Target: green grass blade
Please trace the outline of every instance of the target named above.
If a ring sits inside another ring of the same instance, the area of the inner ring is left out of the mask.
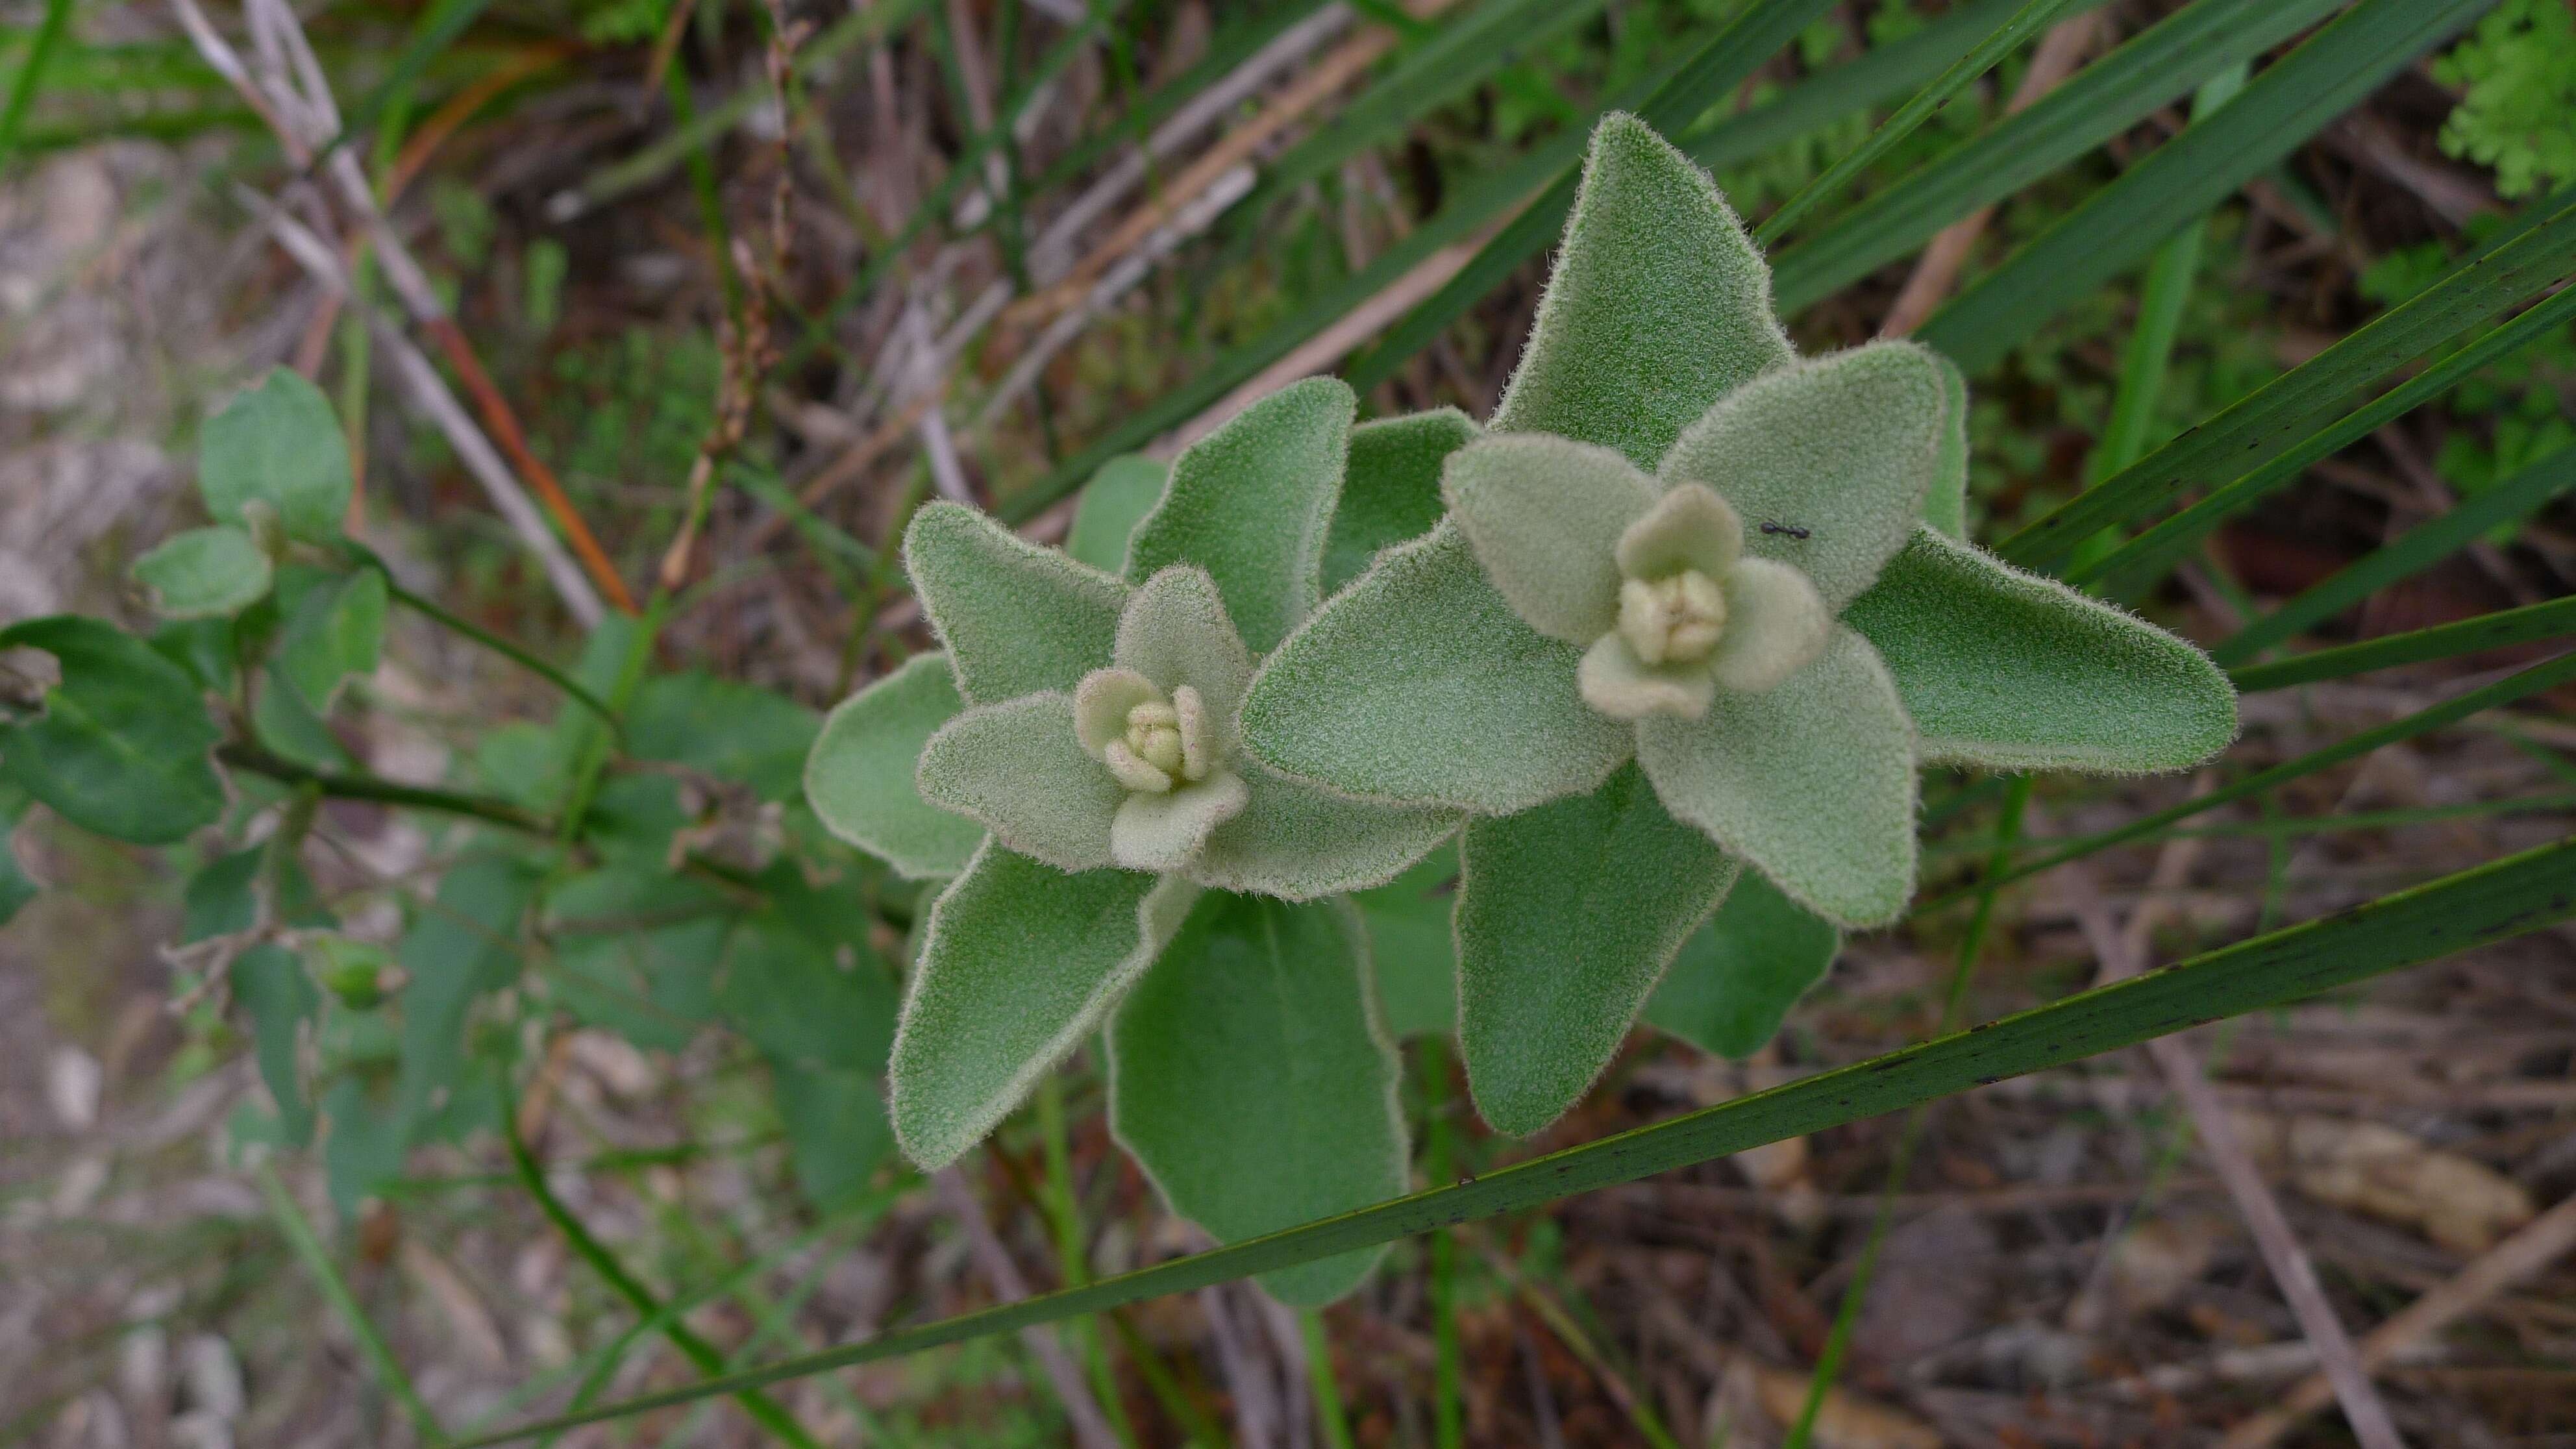
[[[2221,664],[2241,663],[2358,603],[2380,589],[2440,563],[2493,528],[2527,516],[2576,485],[2576,447],[2546,457],[2398,537],[2293,598],[2272,613],[2251,623],[2212,653]]]
[[[2576,193],[2563,192],[2532,209],[2528,224],[2507,241],[2457,265],[2433,287],[2381,315],[2301,365],[2162,447],[2132,467],[2025,527],[1996,546],[1997,553],[2026,568],[2047,568],[2062,562],[2080,541],[2105,527],[2122,524],[2166,502],[2176,490],[2214,475],[2236,477],[2284,453],[2359,388],[2545,287],[2576,263]],[[2213,118],[2207,130],[2225,126],[2251,103],[2251,90]],[[2193,127],[2171,144],[2180,145],[2203,127]]]
[[[1476,182],[1362,270],[1308,303],[1260,336],[1229,350],[1142,410],[1132,413],[1080,454],[1001,504],[1001,515],[1015,522],[1033,516],[1088,479],[1107,459],[1132,450],[1199,413],[1444,247],[1464,239],[1577,163],[1588,135],[1579,126]],[[1678,142],[1703,165],[1718,168],[1751,158],[1922,82],[1986,33],[2016,0],[1975,0],[1915,35],[1867,53],[1750,110],[1683,133]],[[1449,320],[1475,300],[1475,294],[1461,292]],[[1527,256],[1555,240],[1552,231]]]
[[[1445,286],[1402,318],[1378,345],[1349,368],[1348,379],[1356,391],[1367,393],[1521,265],[1556,241],[1573,202],[1577,181],[1575,161],[1585,136],[1570,133],[1556,144],[1570,153],[1546,191],[1510,221]],[[1662,75],[1624,91],[1608,109],[1632,109],[1657,131],[1669,134],[1682,130],[1716,105],[1830,7],[1830,0],[1758,0],[1695,52],[1669,67]]]
[[[448,1443],[447,1433],[430,1407],[423,1401],[393,1353],[330,1258],[328,1252],[278,1176],[273,1164],[262,1162],[257,1173],[271,1211],[292,1249],[314,1278],[324,1298],[342,1318],[380,1381],[403,1405],[422,1439],[433,1446]]]
[[[2140,117],[2236,64],[2252,58],[2337,8],[2343,0],[2198,0],[2089,65],[2024,111],[1998,121],[1983,133],[1837,216],[1822,232],[1775,258],[1775,295],[1783,313],[1794,314],[1923,245],[1939,230],[2056,172],[2131,127]]]
[[[2576,651],[2546,660],[2483,687],[2350,737],[2111,830],[2073,842],[2020,866],[1998,880],[1997,885],[2010,884],[2078,858],[2151,835],[2176,822],[2265,791],[2381,748],[2452,724],[2482,711],[2506,705],[2576,679]],[[1916,905],[1911,914],[1921,916],[1974,896],[1976,888],[1950,893]]]
[[[1984,370],[2070,303],[2140,261],[2179,226],[2213,208],[2247,180],[2271,167],[2413,60],[2448,39],[2491,5],[2494,0],[2363,0],[2260,75],[2221,113],[2178,134],[1967,289],[1929,320],[1919,336],[1973,373]]]
[[[2071,584],[2104,579],[2104,593],[2129,597],[2159,579],[2220,523],[2297,479],[2310,466],[2449,391],[2479,369],[2512,356],[2576,318],[2576,286],[2563,289],[2341,419],[2321,429],[2276,458],[2150,528],[2097,561],[2069,569],[2064,575]]]
[[[45,11],[11,86],[4,108],[0,106],[0,170],[5,170],[22,124],[69,22],[71,0],[48,0]]]
[[[1857,174],[1914,131],[1950,101],[1962,87],[1989,70],[2065,8],[2066,0],[2029,0],[2019,11],[1899,108],[1863,141],[1789,198],[1755,229],[1754,239],[1766,248],[1817,205],[1834,196]]]
[[[2257,693],[2305,684],[2346,678],[2376,670],[2434,661],[2576,634],[2576,595],[2569,596],[2447,624],[2307,653],[2283,660],[2230,670],[2230,679],[2242,693]]]
[[[2566,840],[2498,860],[2379,900],[1907,1049],[1377,1206],[1096,1282],[1084,1288],[1039,1296],[471,1441],[463,1449],[695,1400],[1064,1319],[1281,1268],[1452,1224],[1486,1219],[1926,1102],[1984,1084],[2059,1066],[2205,1023],[2294,1002],[2399,969],[2536,931],[2576,915],[2576,840]]]

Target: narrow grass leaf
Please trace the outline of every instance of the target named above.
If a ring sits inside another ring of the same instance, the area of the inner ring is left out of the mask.
[[[2230,671],[2230,679],[2241,692],[2254,693],[2349,677],[2377,670],[2443,660],[2576,634],[2576,594],[2566,597],[2447,624],[2306,653],[2270,663],[2241,667]]]

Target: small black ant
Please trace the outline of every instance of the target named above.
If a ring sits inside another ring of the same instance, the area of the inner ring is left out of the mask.
[[[1766,535],[1786,535],[1794,539],[1804,541],[1811,537],[1810,529],[1765,521],[1760,526],[1760,532]]]

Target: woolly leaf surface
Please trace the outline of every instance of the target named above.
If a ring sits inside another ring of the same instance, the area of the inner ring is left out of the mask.
[[[1111,832],[1111,852],[1117,864],[1134,871],[1173,872],[1188,869],[1206,849],[1211,833],[1243,811],[1248,791],[1241,777],[1232,771],[1219,768],[1202,781],[1180,785],[1165,793],[1129,792],[1116,809]]]
[[[1352,894],[1369,934],[1372,961],[1385,1021],[1391,1034],[1400,1040],[1428,1033],[1453,1034],[1456,1028],[1457,1000],[1453,912],[1458,873],[1456,845],[1446,843],[1383,885]]]
[[[1347,798],[1281,775],[1253,761],[1243,761],[1242,778],[1250,794],[1244,810],[1215,829],[1190,874],[1203,885],[1299,900],[1365,888],[1386,882],[1445,839],[1456,829],[1456,813],[1439,808],[1401,807]]]
[[[1566,231],[1527,345],[1491,424],[1494,430],[1552,433],[1618,449],[1639,467],[1651,470],[1686,427],[1723,395],[1755,376],[1790,364],[1795,355],[1773,312],[1768,268],[1708,175],[1634,116],[1613,113],[1596,127]]]
[[[1639,759],[1667,811],[1707,832],[1721,846],[1767,876],[1802,905],[1837,923],[1862,927],[1893,920],[1914,888],[1916,779],[1911,731],[1893,682],[1866,640],[1842,627],[1819,660],[1770,691],[1754,694],[1721,691],[1704,719],[1649,719],[1638,726]]]
[[[1946,356],[1936,352],[1930,354],[1939,366],[1944,392],[1944,426],[1932,484],[1924,503],[1924,525],[1955,540],[1966,540],[1965,502],[1970,473],[1968,396],[1964,374]]]
[[[1169,479],[1169,467],[1164,462],[1140,455],[1122,455],[1105,462],[1086,485],[1077,504],[1064,548],[1077,561],[1106,572],[1123,575],[1130,538],[1137,523],[1157,504]]]
[[[1535,1134],[1580,1099],[1610,1060],[1677,949],[1720,900],[1738,871],[1700,831],[1669,816],[1636,768],[1616,772],[1599,789],[1507,817],[1470,820],[1463,833],[1457,917],[1460,1046],[1473,1096],[1484,1119],[1498,1131],[1519,1137]]]
[[[1921,530],[1875,588],[1854,602],[1845,619],[1869,638],[1893,675],[1919,736],[1923,760],[2011,770],[2065,769],[2107,774],[2187,769],[2224,749],[2236,733],[2235,695],[2223,672],[2189,642],[2048,579],[2013,568],[1989,553]]]
[[[1735,885],[1711,921],[1687,941],[1644,1008],[1645,1021],[1710,1053],[1737,1059],[1747,1058],[1776,1035],[1789,1009],[1826,973],[1841,948],[1841,933],[1831,924],[1798,906],[1757,873],[1749,873]]]
[[[1703,481],[1733,504],[1742,517],[1747,552],[1804,569],[1835,612],[1867,587],[1915,529],[1937,472],[1947,431],[1946,383],[1934,355],[1909,343],[1879,343],[1809,361],[1754,379],[1720,400],[1685,431],[1661,465],[1665,479]]]
[[[1621,536],[1656,507],[1663,490],[1613,449],[1548,435],[1503,435],[1482,440],[1456,453],[1447,463],[1442,488],[1455,526],[1468,540],[1491,583],[1519,616],[1541,634],[1586,647],[1617,623],[1621,577],[1618,559]]]
[[[1339,793],[1397,803],[1505,813],[1595,786],[1634,750],[1630,727],[1603,717],[1583,702],[1574,677],[1580,650],[1531,630],[1490,585],[1463,537],[1445,522],[1423,538],[1390,551],[1266,659],[1247,698],[1242,720],[1246,746],[1266,764]]]
[[[289,537],[321,542],[338,536],[354,487],[347,442],[330,402],[310,380],[280,366],[205,422],[199,442],[199,487],[214,520],[249,527],[249,504],[258,503],[270,510]]]
[[[986,515],[953,503],[933,500],[916,513],[905,534],[906,566],[924,610],[949,650],[960,691],[969,703],[991,703],[1034,692],[1072,689],[1084,673],[1108,663],[1114,644],[1118,617],[1129,591],[1120,579],[1022,539]]]
[[[1320,571],[1334,503],[1341,486],[1357,397],[1334,378],[1310,378],[1260,399],[1188,449],[1173,464],[1171,481],[1158,506],[1135,527],[1127,563],[1131,576],[1147,576],[1172,563],[1196,564],[1213,576],[1244,642],[1256,653],[1268,651],[1313,609],[1320,596]]]
[[[1176,564],[1158,570],[1132,595],[1119,623],[1113,658],[1118,667],[1134,670],[1167,693],[1185,685],[1198,691],[1211,718],[1221,727],[1230,722],[1239,707],[1252,672],[1252,661],[1231,620],[1217,584],[1205,570]]]
[[[982,823],[1009,849],[1065,871],[1090,871],[1110,865],[1113,859],[1113,821],[1128,793],[1101,763],[1084,751],[1076,732],[1073,698],[1051,691],[972,708],[941,727],[921,749],[916,779],[922,800]]]
[[[934,1170],[961,1155],[1022,1101],[1039,1076],[1064,1058],[1142,974],[1186,914],[1196,889],[1179,880],[1113,869],[1069,874],[988,842],[934,904],[893,1047],[889,1072],[891,1115],[898,1140],[915,1164]]]
[[[274,576],[271,562],[245,530],[220,526],[185,531],[169,538],[133,563],[132,574],[151,594],[154,608],[167,617],[184,619],[223,616],[238,612],[266,594]]]
[[[921,750],[933,733],[964,710],[945,651],[919,654],[835,708],[825,719],[806,762],[804,780],[807,799],[823,823],[838,837],[880,858],[909,880],[948,877],[960,871],[985,832],[979,824],[923,800],[916,786],[915,773]]]
[[[1407,1141],[1395,1094],[1400,1062],[1376,1011],[1365,933],[1353,908],[1341,901],[1301,904],[1211,892],[1116,1013],[1109,1032],[1111,1127],[1173,1208],[1224,1242],[1235,1242],[1400,1196],[1406,1185]],[[1274,1296],[1293,1305],[1321,1305],[1357,1287],[1384,1250],[1374,1247],[1264,1274],[1259,1281]]]
[[[1380,551],[1427,533],[1445,513],[1439,485],[1446,457],[1479,435],[1475,423],[1453,407],[1363,423],[1352,430],[1344,481],[1327,536],[1320,591],[1329,597],[1364,572]]]
[[[45,694],[40,715],[0,718],[0,779],[13,783],[78,826],[113,838],[144,844],[169,844],[221,816],[227,798],[208,754],[220,735],[191,676],[150,646],[103,621],[72,614],[26,620],[0,630],[0,649],[27,647],[52,655],[60,667],[60,682]]]

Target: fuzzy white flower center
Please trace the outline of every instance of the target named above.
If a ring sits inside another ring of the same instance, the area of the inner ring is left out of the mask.
[[[1184,760],[1184,751],[1177,710],[1167,702],[1138,703],[1128,711],[1125,741],[1134,754],[1170,777],[1179,772]]]
[[[1216,761],[1205,707],[1195,689],[1180,685],[1166,698],[1146,698],[1127,707],[1119,728],[1100,751],[1100,757],[1123,786],[1134,792],[1161,794],[1206,779]]]
[[[1622,583],[1617,629],[1639,660],[1650,666],[1697,662],[1709,659],[1722,635],[1727,615],[1726,600],[1716,581],[1696,569],[1685,569],[1657,580],[1628,579]]]

